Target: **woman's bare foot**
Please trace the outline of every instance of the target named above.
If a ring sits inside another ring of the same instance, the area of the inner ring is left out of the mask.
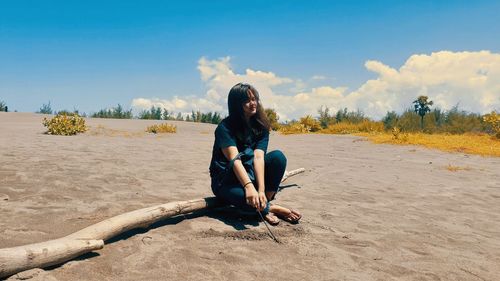
[[[269,212],[268,214],[264,215],[264,219],[271,225],[275,226],[279,224],[279,222],[280,222],[278,217],[273,214],[274,213]]]
[[[270,210],[270,214],[271,212],[273,213],[281,219],[290,223],[294,224],[298,223],[302,216],[298,211],[291,209],[286,208],[278,205],[271,205]]]

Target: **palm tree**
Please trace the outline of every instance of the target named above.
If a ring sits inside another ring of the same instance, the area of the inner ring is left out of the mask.
[[[430,112],[430,106],[434,105],[433,104],[433,101],[428,100],[428,97],[423,95],[418,97],[414,102],[413,100],[415,112],[421,117],[421,128],[423,131],[424,127],[424,117],[426,113]]]

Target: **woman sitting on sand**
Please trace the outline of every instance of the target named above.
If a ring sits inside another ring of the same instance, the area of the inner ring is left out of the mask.
[[[211,185],[213,193],[224,202],[243,210],[259,210],[266,221],[273,225],[278,225],[279,218],[292,223],[297,223],[301,217],[301,213],[274,204],[270,205],[269,201],[273,200],[285,171],[286,165],[286,159],[283,153],[278,150],[266,153],[268,145],[270,125],[260,101],[258,92],[253,86],[243,83],[237,83],[230,91],[228,97],[228,106],[229,116],[222,121],[215,130],[215,139],[210,167]]]

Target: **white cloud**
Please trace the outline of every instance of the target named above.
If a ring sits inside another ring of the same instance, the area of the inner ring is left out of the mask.
[[[443,109],[449,109],[458,103],[461,110],[483,113],[500,108],[500,54],[492,53],[488,51],[470,52],[458,52],[442,51],[425,55],[412,55],[398,70],[378,61],[370,60],[365,63],[366,69],[377,74],[376,78],[367,81],[354,91],[350,91],[345,87],[334,86],[310,87],[300,79],[282,77],[272,72],[248,69],[242,74],[235,73],[230,64],[230,57],[213,60],[209,60],[203,57],[197,62],[201,77],[207,88],[205,96],[175,97],[170,100],[139,98],[133,100],[132,106],[136,108],[148,108],[152,105],[165,107],[169,111],[188,113],[192,110],[227,112],[226,98],[230,87],[239,82],[248,82],[258,89],[265,107],[275,108],[281,120],[297,118],[308,114],[317,115],[317,110],[322,106],[328,106],[333,111],[346,107],[352,110],[360,109],[370,117],[381,118],[388,111],[394,110],[400,112],[411,106],[411,102],[419,95],[427,95],[434,101],[435,105]],[[311,79],[318,81],[325,78],[318,75]]]
[[[326,78],[325,76],[321,75],[315,75],[310,78],[313,80],[325,80]]]
[[[470,52],[458,52],[442,51],[424,55],[412,55],[398,71],[378,61],[367,61],[365,67],[379,75],[377,79],[367,81],[358,89],[347,96],[352,98],[357,106],[370,116],[381,117],[389,110],[401,111],[409,106],[412,100],[419,95],[427,95],[433,100],[436,106],[446,110],[458,104],[460,109],[474,112],[485,113],[500,108],[500,55],[488,51]]]

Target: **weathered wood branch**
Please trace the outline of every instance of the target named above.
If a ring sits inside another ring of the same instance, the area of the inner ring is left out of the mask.
[[[304,168],[300,168],[295,170],[290,171],[286,171],[281,181],[282,182],[283,182],[288,179],[288,178],[304,172],[305,172],[305,170]]]
[[[44,242],[9,248],[0,249],[0,278],[14,274],[28,269],[48,267],[49,266],[59,264],[94,250],[101,249],[104,245],[104,240],[85,240],[61,238]]]
[[[128,212],[105,220],[85,228],[81,230],[61,238],[38,243],[9,248],[0,249],[0,278],[12,275],[22,271],[34,268],[41,268],[62,263],[81,255],[102,248],[107,240],[127,231],[137,228],[145,228],[158,221],[178,215],[190,213],[197,211],[212,209],[222,205],[215,197],[206,197],[208,198],[177,202],[173,202]],[[288,178],[297,174],[304,172],[303,168],[285,173],[282,182]]]
[[[208,198],[177,202],[173,202],[128,212],[105,220],[85,228],[67,236],[70,239],[100,239],[105,241],[127,231],[137,228],[146,228],[158,221],[178,215],[190,213],[197,211],[211,209],[221,205],[215,197],[207,197]]]

